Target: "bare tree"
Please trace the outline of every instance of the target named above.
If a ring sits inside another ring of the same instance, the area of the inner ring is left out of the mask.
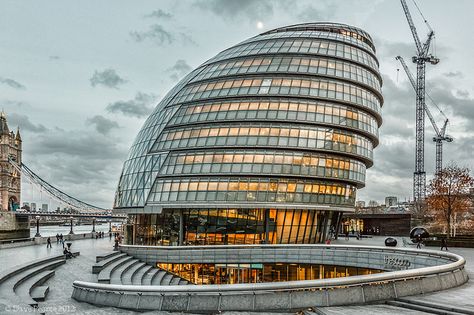
[[[430,182],[428,186],[427,211],[428,213],[432,214],[444,224],[447,229],[449,238],[451,229],[453,215],[457,214],[461,215],[468,211],[471,203],[469,194],[469,190],[474,184],[474,178],[470,176],[470,170],[467,168],[461,168],[455,164],[451,164],[440,171]]]

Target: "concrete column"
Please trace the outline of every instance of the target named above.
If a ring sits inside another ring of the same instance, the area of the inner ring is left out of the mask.
[[[41,235],[39,229],[39,224],[40,216],[36,216],[35,219],[36,217],[36,225],[37,231],[35,235],[35,237],[41,237]]]
[[[70,220],[70,230],[69,234],[71,235],[74,234],[73,229],[73,218],[71,215]]]
[[[96,232],[95,229],[96,218],[94,217],[92,222],[93,224],[92,233],[95,233]]]
[[[265,244],[269,244],[269,209],[264,209],[264,242]]]

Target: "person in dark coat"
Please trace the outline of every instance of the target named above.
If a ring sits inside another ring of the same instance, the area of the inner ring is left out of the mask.
[[[47,248],[52,248],[50,236],[49,238],[48,236],[47,241]]]
[[[447,240],[444,236],[441,240],[441,249],[440,249],[442,252],[443,248],[447,249],[445,250],[448,251],[447,244]]]

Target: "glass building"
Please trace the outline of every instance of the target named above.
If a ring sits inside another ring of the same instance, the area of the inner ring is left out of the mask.
[[[357,188],[364,187],[366,168],[372,166],[373,148],[378,145],[378,129],[381,124],[382,82],[371,37],[363,30],[346,25],[327,23],[309,23],[278,28],[256,36],[225,50],[190,73],[169,92],[150,115],[139,133],[124,164],[115,199],[115,210],[127,213],[126,243],[141,245],[273,244],[310,243],[322,242],[335,231],[343,212],[353,212]]]

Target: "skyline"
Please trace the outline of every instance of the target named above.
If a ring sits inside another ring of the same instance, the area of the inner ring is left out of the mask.
[[[111,207],[121,169],[129,148],[147,116],[168,90],[190,71],[231,44],[279,26],[314,21],[335,21],[360,27],[373,36],[384,81],[382,89],[385,101],[382,113],[384,121],[380,131],[380,145],[375,150],[373,167],[367,171],[367,187],[359,191],[357,199],[382,201],[385,196],[394,195],[402,200],[411,198],[412,176],[414,165],[414,94],[402,68],[397,75],[396,55],[401,55],[408,61],[413,54],[415,47],[399,1],[345,1],[342,5],[326,0],[321,8],[315,8],[310,1],[299,1],[295,11],[286,10],[291,1],[241,1],[238,6],[230,1],[187,1],[176,4],[171,1],[160,2],[160,8],[152,2],[143,2],[139,8],[123,1],[113,7],[108,6],[109,1],[98,4],[86,2],[80,6],[53,1],[36,7],[33,1],[29,5],[8,1],[1,4],[0,25],[4,31],[0,35],[0,103],[7,114],[10,129],[20,126],[24,143],[24,162],[47,181],[79,199],[101,206]],[[454,159],[462,166],[472,167],[472,153],[474,149],[474,134],[470,128],[474,120],[472,80],[465,71],[473,66],[474,61],[467,58],[467,51],[472,50],[473,43],[463,42],[460,29],[469,29],[474,26],[468,15],[449,16],[443,1],[417,1],[436,33],[437,56],[441,59],[440,65],[427,67],[427,89],[450,119],[448,133],[456,139],[445,147],[444,164]],[[426,120],[425,167],[429,180],[434,170],[434,144],[431,140],[434,133]],[[460,1],[450,5],[452,11],[468,12],[474,8],[474,3]],[[412,10],[421,40],[425,38],[426,30],[413,6]],[[443,121],[436,109],[431,106],[439,125]],[[345,16],[349,9],[352,17]]]

